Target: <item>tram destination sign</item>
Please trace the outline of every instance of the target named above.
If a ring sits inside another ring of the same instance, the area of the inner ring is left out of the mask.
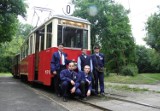
[[[59,24],[63,25],[72,26],[80,28],[87,28],[87,24],[77,22],[66,20],[61,20],[60,19]]]

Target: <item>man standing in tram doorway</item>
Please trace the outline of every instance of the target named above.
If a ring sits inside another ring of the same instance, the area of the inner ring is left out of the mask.
[[[87,56],[87,50],[82,48],[81,49],[82,54],[78,57],[77,66],[78,64],[78,71],[84,71],[84,66],[86,65],[90,66],[90,70],[92,73],[93,67],[91,58],[88,54]]]
[[[53,56],[52,54],[51,67],[51,72],[54,76],[54,88],[57,95],[57,96],[61,96],[62,92],[61,93],[60,82],[61,82],[60,77],[60,72],[64,69],[66,69],[66,65],[71,61],[67,60],[67,53],[66,55],[63,51],[64,47],[63,43],[60,43],[58,46],[58,51],[56,52],[54,52]]]
[[[101,46],[98,45],[94,46],[94,54],[92,56],[93,67],[93,71],[95,82],[95,93],[98,94],[98,83],[99,81],[100,89],[100,94],[103,95],[104,95],[104,71],[105,59],[104,61],[105,57],[104,59],[104,54],[100,53],[100,47]]]

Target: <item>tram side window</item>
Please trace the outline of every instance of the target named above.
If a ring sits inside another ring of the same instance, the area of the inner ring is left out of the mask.
[[[51,22],[48,26],[47,24],[47,35],[46,48],[47,48],[51,47],[51,43],[52,35],[52,24]]]
[[[20,51],[21,55],[20,57],[22,61],[23,56],[22,53],[22,47],[21,49],[21,53]]]
[[[65,47],[80,48],[83,46],[82,41],[83,34],[83,30],[82,29],[78,29],[69,27],[64,27],[66,28],[62,28],[63,32],[62,30],[63,34],[63,39],[64,45]]]
[[[30,54],[32,54],[32,50],[33,44],[32,46],[33,42],[32,37],[34,36],[31,36],[30,39]]]
[[[85,30],[83,32],[83,48],[88,49],[88,32],[89,31]]]
[[[28,52],[29,48],[28,45],[29,41],[27,39],[26,46],[26,56],[28,56]]]
[[[27,55],[27,45],[25,43],[24,53],[25,53],[24,57],[28,56]]]
[[[26,57],[25,56],[24,46],[23,45],[22,52],[22,58]]]
[[[58,35],[57,42],[58,44],[63,43],[62,38],[62,26],[59,25],[58,28],[58,32],[57,37]]]
[[[66,47],[79,48],[83,48],[81,47],[88,49],[88,34],[87,30],[79,29],[68,27],[63,29],[61,30],[63,30],[63,34],[64,46]]]
[[[44,30],[45,32],[44,28],[40,33],[41,37],[41,46],[40,50],[44,50]]]

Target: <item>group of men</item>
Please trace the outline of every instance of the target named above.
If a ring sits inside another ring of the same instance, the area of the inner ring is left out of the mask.
[[[68,60],[67,58],[67,54],[64,53],[63,50],[64,47],[62,43],[58,45],[58,51],[53,54],[51,62],[51,72],[54,76],[54,83],[55,91],[58,96],[63,96],[63,101],[66,102],[68,97],[71,96],[78,96],[83,99],[86,100],[86,97],[90,96],[92,91],[96,96],[98,93],[98,82],[99,80],[100,90],[100,94],[103,95],[104,95],[104,72],[103,74],[104,66],[104,56],[101,52],[100,54],[100,47],[95,45],[94,50],[95,53],[91,55],[87,55],[87,50],[82,48],[82,50],[81,48],[82,53],[78,58],[77,64],[78,70],[79,71],[74,71],[77,69],[74,60]],[[68,64],[68,68],[67,66]]]

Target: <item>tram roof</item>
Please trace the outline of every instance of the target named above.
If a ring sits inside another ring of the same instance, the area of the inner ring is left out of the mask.
[[[85,19],[78,17],[66,15],[53,15],[53,17],[46,21],[44,23],[37,27],[33,29],[31,33],[29,35],[36,31],[37,30],[41,27],[43,26],[48,22],[55,18],[60,19],[69,20],[73,21],[78,22],[89,24],[92,24],[86,19]]]
[[[50,19],[55,18],[59,18],[63,19],[70,20],[78,22],[86,23],[87,24],[92,24],[86,19],[85,19],[78,17],[65,15],[56,15],[54,16]]]

